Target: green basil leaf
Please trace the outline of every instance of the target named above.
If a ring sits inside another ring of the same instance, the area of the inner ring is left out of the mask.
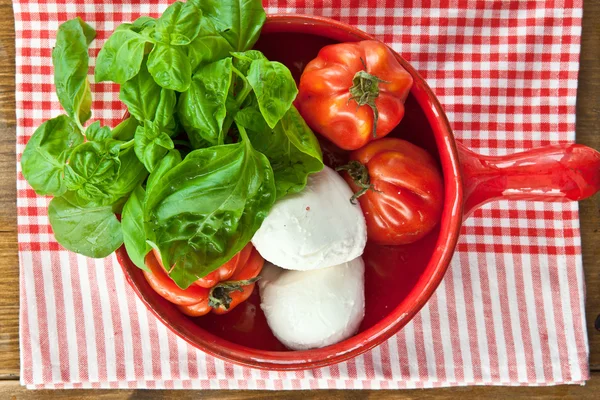
[[[163,132],[162,132],[154,139],[154,143],[159,146],[164,148],[170,150],[174,148],[174,145],[172,140],[169,135]]]
[[[139,160],[133,147],[128,148],[120,151],[119,156],[120,167],[119,172],[114,182],[111,182],[107,190],[111,195],[110,201],[113,202],[129,195],[135,188],[139,184],[144,181],[148,173],[144,165]]]
[[[177,1],[169,6],[158,20],[156,27],[155,39],[162,42],[173,45],[187,45],[198,36],[200,29],[200,23],[201,11],[191,2],[184,3]]]
[[[234,118],[237,113],[239,112],[241,104],[237,101],[240,94],[238,88],[241,86],[236,86],[236,82],[238,79],[236,75],[232,75],[232,82],[230,85],[225,102],[226,114],[227,112],[226,119]],[[223,132],[221,133],[225,134],[228,132]],[[252,96],[252,93],[248,94]],[[227,139],[227,137],[224,138]]]
[[[123,208],[121,216],[121,223],[123,234],[123,239],[126,250],[132,262],[138,267],[144,270],[149,270],[145,264],[145,257],[152,248],[147,244],[144,223],[143,203],[144,205],[145,191],[139,184],[132,193]]]
[[[66,163],[73,149],[84,142],[84,138],[79,129],[71,119],[65,114],[45,122],[36,130],[28,142],[21,158],[22,174],[38,195],[48,195],[61,196],[66,190],[63,177]]]
[[[267,60],[265,56],[258,50],[250,50],[243,52],[232,52],[233,60],[233,65],[235,69],[244,76],[248,75],[251,64],[255,60]],[[230,91],[228,99],[228,112],[234,117],[242,104],[238,104],[238,100],[234,98],[237,97]],[[236,89],[237,94],[244,90],[245,85],[249,85],[247,79],[241,77],[237,74],[235,74],[232,86]],[[255,95],[251,93],[246,98],[245,104],[251,99],[257,104]],[[264,117],[259,119],[264,122]]]
[[[179,287],[185,288],[199,278],[213,271],[242,249],[250,240],[263,221],[275,201],[275,189],[272,169],[266,157],[253,149],[248,139],[238,143],[213,147],[193,151],[179,164],[163,176],[147,193],[145,210],[146,218],[156,238],[155,242],[159,249],[165,265],[174,265],[170,275]]]
[[[148,71],[146,64],[143,62],[137,75],[122,85],[120,89],[119,98],[127,107],[129,113],[135,117],[138,121],[153,120],[157,109],[162,88],[155,82],[152,76]]]
[[[177,99],[175,92],[172,90],[163,88],[160,94],[159,102],[157,106],[153,121],[156,126],[170,134],[173,134],[176,130],[176,121],[174,116]]]
[[[139,74],[121,86],[120,94],[120,98],[127,106],[130,113],[138,120],[143,121],[148,120],[152,121],[159,127],[172,133],[175,129],[174,109],[176,104],[176,95],[173,90],[161,88],[154,80],[143,62]]]
[[[94,28],[93,28],[82,20],[80,17],[75,18],[79,20],[79,21],[85,37],[87,46],[89,46],[96,36],[96,32]]]
[[[200,67],[195,74],[188,91],[181,94],[178,106],[178,114],[193,147],[200,148],[217,144],[227,112],[226,103],[227,95],[230,88],[232,72],[232,58],[226,58]]]
[[[278,199],[288,194],[300,192],[306,186],[308,175],[322,170],[323,166],[322,156],[318,140],[296,109],[293,105],[276,126],[274,130],[262,130],[252,131],[253,128],[264,128],[264,121],[262,127],[255,121],[260,117],[260,113],[254,109],[250,118],[240,122],[243,124],[248,122],[248,135],[255,149],[266,155],[273,169]],[[245,108],[236,115],[236,121],[244,117],[244,113],[254,108]]]
[[[263,25],[266,19],[266,15],[261,0],[239,0],[233,1],[211,0],[191,0],[196,6],[202,10],[204,17],[210,18],[219,31],[220,35],[226,39],[234,50],[239,51],[250,50],[258,38]]]
[[[144,29],[149,28],[155,28],[157,21],[156,19],[148,16],[141,16],[135,20],[132,25],[132,29],[133,29],[137,32],[142,32]]]
[[[95,36],[95,31],[78,17],[60,25],[57,34],[56,45],[52,52],[52,59],[54,67],[54,80],[59,101],[69,116],[83,123],[91,117],[91,104],[92,100],[89,82],[87,78],[89,57],[88,52],[88,45]]]
[[[234,118],[236,123],[240,124],[247,129],[257,133],[270,132],[272,131],[260,111],[256,97],[253,93],[250,93],[243,105],[243,108],[236,113]]]
[[[298,92],[295,82],[288,68],[279,62],[269,61],[265,59],[261,59],[252,61],[247,78],[255,93],[261,113],[270,127],[274,128],[277,123],[290,108]]]
[[[101,127],[100,121],[95,121],[94,123],[87,127],[85,134],[86,138],[90,141],[101,141],[107,139],[112,138],[112,134],[110,128],[107,126]]]
[[[160,128],[150,121],[146,120],[144,125],[137,128],[134,138],[134,147],[135,153],[140,161],[141,161],[149,172],[152,172],[155,167],[162,157],[166,155],[167,151],[174,148],[173,142],[168,134],[160,130]]]
[[[191,70],[195,72],[198,66],[216,61],[228,57],[230,53],[233,49],[229,43],[220,34],[212,22],[209,18],[201,18],[200,27],[200,31],[197,37],[192,41],[188,47],[188,56],[191,66]]]
[[[176,46],[171,46],[161,43],[157,43],[150,53],[147,66],[149,71],[155,80],[161,87],[174,90],[181,92],[187,91],[190,85],[191,79],[191,65],[184,49]]]
[[[56,197],[50,202],[48,210],[48,217],[56,239],[66,249],[88,257],[101,258],[108,256],[122,245],[123,239],[120,224],[112,210],[111,206],[90,206],[84,202],[71,192],[67,192],[63,197]]]
[[[70,191],[74,192],[82,199],[88,201],[100,202],[111,197],[111,193],[108,189],[118,175],[121,165],[119,158],[119,154],[120,142],[113,140],[106,140],[101,142],[97,142],[93,141],[84,143],[76,147],[71,154],[69,162],[65,169],[65,184]]]
[[[168,151],[166,155],[160,160],[149,176],[147,181],[146,186],[147,191],[150,191],[159,180],[165,174],[171,170],[180,163],[181,163],[182,159],[180,152],[174,149]]]
[[[134,138],[135,132],[140,123],[133,117],[129,117],[120,123],[113,129],[112,134],[112,138],[116,140],[124,141],[128,141]]]
[[[322,154],[319,142],[317,138],[298,111],[293,105],[282,119],[279,125],[292,144],[298,149],[307,155],[322,162]],[[314,172],[320,171],[320,169]]]
[[[137,19],[131,24],[122,24],[117,27],[117,30],[123,30],[128,29],[140,34],[146,41],[144,52],[145,55],[149,53],[153,47],[154,39],[154,34],[157,22],[156,18],[152,18],[147,16],[142,16]]]
[[[103,46],[98,55],[95,68],[95,82],[107,81],[111,81],[122,84],[137,75],[139,71],[144,57],[147,38],[131,29],[129,24],[128,27],[115,30]]]
[[[232,52],[231,54],[233,57],[233,63],[234,67],[238,69],[243,75],[248,75],[249,70],[253,60],[267,60],[263,53],[257,50],[249,50],[242,52]]]

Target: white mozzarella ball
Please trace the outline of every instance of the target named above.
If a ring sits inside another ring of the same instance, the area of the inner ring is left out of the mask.
[[[258,284],[260,289],[261,305],[269,326],[276,337],[287,347],[293,350],[303,350],[323,347],[337,343],[354,335],[358,329],[364,316],[364,263],[361,256],[348,262],[326,268],[309,271],[292,271],[279,268],[271,264],[265,264]]]
[[[276,202],[252,240],[253,244],[264,259],[282,268],[296,270],[312,270],[345,263],[362,255],[367,240],[366,223],[359,205],[350,203],[353,192],[341,176],[329,167],[325,167],[322,171],[309,176],[307,185],[301,193],[289,195]]]

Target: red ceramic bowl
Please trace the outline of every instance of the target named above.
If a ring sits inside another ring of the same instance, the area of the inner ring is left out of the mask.
[[[224,316],[210,315],[198,318],[190,318],[180,313],[177,308],[154,292],[147,283],[141,271],[132,264],[123,247],[116,252],[127,279],[147,307],[170,329],[193,346],[222,359],[251,367],[276,370],[297,370],[326,366],[354,357],[380,344],[407,324],[428,300],[444,276],[456,245],[462,221],[477,206],[497,198],[528,199],[557,201],[582,199],[595,193],[600,186],[600,154],[592,149],[577,145],[557,145],[505,157],[480,156],[468,150],[455,140],[443,109],[421,76],[397,54],[397,59],[414,78],[414,85],[407,100],[405,118],[391,135],[401,137],[425,148],[438,158],[444,176],[445,199],[442,217],[437,229],[419,242],[406,246],[380,246],[368,244],[363,257],[367,265],[365,278],[366,314],[358,333],[345,341],[323,348],[305,351],[289,351],[273,336],[259,307],[260,299],[256,290],[248,301]],[[268,18],[257,46],[269,59],[281,61],[289,67],[298,79],[306,63],[315,57],[321,47],[330,43],[372,39],[369,35],[353,27],[326,18],[292,15],[273,15]]]

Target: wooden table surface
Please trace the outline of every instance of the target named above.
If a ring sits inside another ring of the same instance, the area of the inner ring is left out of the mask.
[[[18,309],[19,311],[15,170],[15,67],[14,24],[11,0],[0,0],[0,170],[3,177],[0,181],[0,399],[43,398],[81,398],[116,399],[133,398],[156,399],[174,395],[182,399],[202,397],[228,399],[276,397],[290,399],[300,399],[307,396],[306,391],[286,392],[237,391],[174,391],[114,390],[92,391],[79,390],[63,391],[26,391],[19,384]],[[600,325],[597,330],[594,326],[600,310],[600,195],[580,203],[580,214],[583,248],[583,259],[587,288],[586,312],[590,347],[590,364],[592,379],[584,386],[526,387],[513,388],[501,387],[476,387],[403,391],[322,391],[309,393],[311,398],[362,398],[366,397],[389,398],[404,398],[425,397],[437,399],[447,399],[460,397],[465,400],[484,398],[570,398],[574,399],[599,398],[600,384]],[[581,62],[577,103],[577,141],[600,150],[600,35],[600,0],[585,1],[582,39]]]

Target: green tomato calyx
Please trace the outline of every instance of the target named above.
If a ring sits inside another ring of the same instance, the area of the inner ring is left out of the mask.
[[[376,191],[372,183],[371,182],[369,173],[367,167],[359,161],[353,160],[347,164],[340,167],[336,168],[336,171],[346,171],[350,177],[354,182],[360,189],[359,191],[355,193],[350,199],[351,204],[356,204],[356,200],[364,194],[370,189]]]
[[[212,288],[209,293],[209,307],[214,308],[222,307],[227,310],[228,310],[232,301],[230,293],[236,291],[243,292],[243,287],[251,284],[259,280],[260,276],[246,280],[232,281],[225,281],[218,284]]]
[[[379,96],[379,83],[390,83],[381,79],[374,75],[370,74],[366,71],[366,65],[362,57],[361,60],[365,69],[357,72],[352,79],[353,85],[349,88],[350,96],[351,94],[349,101],[353,100],[357,103],[358,107],[366,105],[370,107],[373,111],[373,137],[376,138],[376,133],[379,114],[374,100]]]

